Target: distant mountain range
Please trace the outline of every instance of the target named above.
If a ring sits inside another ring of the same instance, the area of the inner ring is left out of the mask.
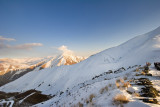
[[[50,68],[63,65],[70,65],[78,63],[86,58],[78,56],[76,56],[73,54],[71,55],[63,54],[56,57],[48,56],[49,57],[39,58],[22,58],[16,59],[6,58],[0,59],[0,86],[5,84],[18,78],[29,72],[34,71],[39,71],[46,68]]]

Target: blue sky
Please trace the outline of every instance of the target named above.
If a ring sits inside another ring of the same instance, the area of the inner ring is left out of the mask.
[[[59,53],[58,48],[63,45],[68,47],[71,50],[75,51],[75,53],[79,55],[86,56],[90,55],[111,47],[116,46],[138,35],[140,35],[152,30],[160,26],[160,0],[0,0],[0,57],[17,57],[40,56],[44,56],[51,55]],[[15,40],[7,40],[7,38],[13,39]]]

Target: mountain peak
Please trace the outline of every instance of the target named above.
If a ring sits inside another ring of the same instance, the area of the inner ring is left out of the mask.
[[[65,65],[70,65],[78,63],[87,58],[81,56],[77,56],[72,52],[64,52],[63,54],[59,55],[56,57],[49,57],[45,62],[40,68],[40,70],[46,68],[58,66]]]
[[[78,63],[86,58],[80,56],[76,56],[73,52],[65,52],[58,58],[60,59],[58,64],[57,65],[57,66],[64,65],[70,65]]]

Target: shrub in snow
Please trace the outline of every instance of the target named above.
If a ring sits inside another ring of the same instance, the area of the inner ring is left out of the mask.
[[[78,107],[83,107],[83,105],[80,101],[78,104]]]
[[[108,86],[106,86],[100,90],[100,94],[102,94],[106,91],[108,91]]]
[[[92,93],[89,97],[89,101],[92,102],[93,98],[95,98],[95,95],[93,94]]]
[[[140,76],[140,74],[136,73],[135,76]]]
[[[149,73],[149,66],[151,65],[148,61],[144,67],[144,70],[142,70],[146,73]]]
[[[149,73],[149,68],[147,66],[143,72],[147,74]]]
[[[125,75],[124,80],[127,80],[127,77]]]
[[[117,79],[116,82],[119,83],[120,81],[120,79]]]
[[[145,72],[143,71],[142,70],[141,75],[145,75]]]
[[[87,105],[89,102],[89,100],[87,98],[86,101]]]
[[[108,90],[108,86],[106,86],[104,87],[107,92]]]
[[[130,85],[130,83],[128,82],[124,82],[123,85],[123,87],[127,87],[127,89]]]
[[[140,94],[135,92],[136,93],[131,94],[136,97],[140,97]]]
[[[112,84],[109,84],[109,87],[112,87]]]
[[[139,68],[135,68],[137,69],[134,71],[139,72]]]
[[[150,62],[146,62],[146,66],[150,66],[152,64]]]
[[[105,89],[103,87],[100,91],[100,94],[103,94]]]
[[[122,79],[119,80],[121,81],[119,82],[124,83],[124,80]]]
[[[130,102],[129,101],[129,100],[125,95],[121,94],[117,94],[113,99],[113,102],[116,104],[122,104]]]
[[[120,88],[120,84],[121,83],[117,82],[116,83],[117,88]]]
[[[116,83],[115,83],[117,87],[117,88],[121,88],[121,89],[128,88],[129,86],[131,86],[129,81],[126,82],[124,82],[124,80],[123,79],[116,80]],[[127,79],[127,77],[125,79]],[[121,81],[119,82],[119,80]],[[118,82],[117,81],[118,81]]]

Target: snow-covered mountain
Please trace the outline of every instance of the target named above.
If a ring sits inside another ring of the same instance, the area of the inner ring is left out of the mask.
[[[87,58],[80,56],[76,56],[73,52],[72,54],[64,53],[63,54],[56,57],[53,57],[51,58],[47,61],[45,61],[47,62],[43,64],[40,69],[49,68],[56,67],[54,66],[68,65],[72,65],[80,62],[86,59]]]
[[[39,71],[46,68],[50,68],[63,65],[70,65],[78,63],[86,58],[82,57],[76,56],[73,54],[68,55],[70,54],[63,53],[63,54],[56,57],[54,56],[50,56],[38,58],[22,58],[16,59],[6,58],[0,59],[0,86],[1,86],[20,77],[29,72],[34,71]]]
[[[14,59],[8,58],[3,58],[1,59],[0,60],[0,75],[2,75],[10,71],[19,70],[25,69],[33,65],[38,63],[39,62],[43,60],[43,58],[18,58],[20,59],[16,58],[18,59],[12,58]]]
[[[36,68],[38,68],[43,64],[44,64],[47,58],[20,58],[16,59],[6,58],[2,58],[4,59],[0,59],[0,68],[1,66],[0,73],[0,86],[1,86],[20,77],[27,73],[32,71],[35,70],[39,70]]]
[[[125,93],[133,101],[127,106],[133,106],[132,103],[137,104],[140,106],[147,106],[149,105],[138,100],[133,100],[133,98],[130,94],[127,94],[126,90],[120,90],[115,87],[110,87],[113,85],[115,86],[115,80],[121,78],[128,77],[127,81],[129,81],[136,77],[134,72],[131,72],[141,66],[138,65],[145,65],[146,62],[151,62],[151,63],[160,61],[160,26],[158,28],[150,32],[143,35],[138,36],[118,46],[111,48],[105,50],[101,52],[91,56],[85,60],[73,65],[69,66],[49,67],[54,60],[50,60],[50,64],[46,64],[48,68],[43,69],[39,72],[30,72],[26,74],[20,78],[1,87],[0,86],[0,91],[9,92],[22,92],[33,89],[37,90],[42,92],[42,94],[51,95],[52,97],[51,99],[45,102],[36,105],[41,107],[52,106],[54,107],[59,106],[66,106],[68,107],[73,106],[79,102],[83,102],[85,106],[92,106],[86,100],[90,95],[90,94],[94,93],[97,94],[91,97],[98,99],[100,99],[96,101],[93,99],[94,106],[99,106],[106,107],[106,103],[109,106],[116,106],[111,103],[114,96],[118,93]],[[64,64],[65,65],[71,64],[75,62],[79,62],[76,58],[68,57],[60,57],[56,59],[59,63],[53,62],[58,65]],[[110,91],[103,94],[98,94],[100,89],[106,86],[109,87],[114,88],[112,89],[109,88]],[[72,62],[68,61],[68,59],[72,59]],[[160,88],[157,85],[158,89]]]
[[[59,58],[60,60],[58,64],[57,63],[58,66],[63,65],[70,65],[78,63],[84,60],[86,58],[84,57],[78,56],[65,54],[61,54],[63,55],[59,57],[61,58]]]

